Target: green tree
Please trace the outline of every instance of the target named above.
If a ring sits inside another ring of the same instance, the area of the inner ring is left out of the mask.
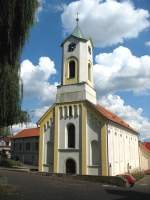
[[[0,127],[6,127],[11,125],[22,121],[21,100],[22,102],[22,85],[20,77],[20,66],[19,62],[21,51],[28,36],[31,27],[35,21],[35,13],[37,9],[38,5],[38,0],[0,0]]]

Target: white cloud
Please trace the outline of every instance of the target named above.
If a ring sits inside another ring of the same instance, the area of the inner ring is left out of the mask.
[[[108,96],[103,96],[103,97],[99,99],[100,104],[101,104],[108,109],[115,113],[122,118],[128,122],[133,128],[141,133],[141,136],[140,136],[142,139],[150,137],[150,120],[147,118],[143,116],[143,109],[141,108],[136,109],[129,105],[126,105],[123,99],[117,95],[106,95]]]
[[[148,20],[149,16],[149,11],[142,9],[136,9],[133,4],[129,1],[122,1],[108,0],[104,1],[98,0],[79,0],[70,3],[64,7],[64,11],[61,16],[62,23],[64,28],[65,32],[71,32],[75,26],[76,13],[79,12],[80,26],[83,32],[86,37],[91,37],[93,40],[95,46],[109,46],[114,44],[121,43],[126,39],[135,38],[139,35],[139,33],[143,31],[150,26],[150,24]]]
[[[95,85],[99,96],[100,95],[105,95],[110,93],[114,93],[118,91],[131,91],[135,93],[136,94],[149,94],[150,92],[150,56],[146,55],[141,57],[137,57],[133,55],[131,51],[128,48],[121,46],[115,49],[114,49],[112,53],[103,53],[96,56],[96,63],[94,66],[94,75]]]
[[[14,135],[20,131],[24,129],[37,127],[37,125],[35,123],[31,122],[30,123],[26,123],[25,125],[25,123],[21,124],[14,124],[12,127],[12,131],[13,135]]]
[[[146,46],[150,47],[150,41],[146,41],[145,44]]]
[[[39,19],[39,17],[40,13],[44,10],[43,9],[45,3],[45,0],[37,0],[38,4],[38,7],[35,13],[35,19],[38,23]]]
[[[49,82],[52,75],[56,74],[56,71],[54,63],[50,58],[46,57],[40,57],[38,65],[33,65],[33,63],[32,62],[28,60],[24,60],[21,64],[21,77],[23,81],[24,94],[24,98],[25,100],[36,101],[37,106],[49,105],[55,100],[56,88],[57,83],[50,84],[50,82]]]
[[[44,106],[40,108],[36,108],[36,109],[32,111],[32,115],[37,119],[41,119],[39,118],[42,117],[43,114],[49,109],[50,105],[48,106]]]

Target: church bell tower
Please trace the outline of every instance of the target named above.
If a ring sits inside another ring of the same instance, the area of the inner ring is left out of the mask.
[[[61,84],[57,88],[56,103],[74,102],[78,101],[82,101],[86,100],[92,102],[90,103],[96,104],[96,93],[94,89],[93,78],[93,53],[92,49],[93,47],[92,42],[90,39],[86,39],[83,35],[80,29],[79,25],[79,21],[78,16],[76,20],[78,22],[77,23],[73,33],[66,38],[61,45],[62,49],[62,65],[61,80]]]

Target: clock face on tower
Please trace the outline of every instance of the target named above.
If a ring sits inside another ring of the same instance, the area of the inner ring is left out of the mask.
[[[75,47],[76,49],[76,44],[72,42],[72,44],[71,42],[68,46],[68,51],[70,52],[74,51]]]

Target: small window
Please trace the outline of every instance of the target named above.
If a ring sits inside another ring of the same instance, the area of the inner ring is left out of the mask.
[[[72,106],[69,106],[69,117],[72,117]]]
[[[60,119],[64,118],[63,117],[63,112],[62,114],[63,110],[62,109],[64,108],[60,107],[59,109],[60,113]]]
[[[69,63],[69,79],[71,79],[75,78],[75,61],[73,60],[72,59]]]
[[[88,63],[88,80],[91,81],[91,65],[92,64]]]
[[[91,56],[91,48],[92,47],[88,46],[88,51]]]
[[[26,143],[26,151],[30,151],[30,143],[28,143],[30,142]]]
[[[47,121],[47,128],[50,128],[50,123],[51,122]]]
[[[47,128],[45,123],[44,126],[44,132],[46,132]]]
[[[67,111],[67,107],[65,105],[64,109],[65,117],[66,119],[68,115]]]
[[[19,143],[19,151],[22,151],[22,145],[23,144]]]
[[[77,107],[77,105],[74,105],[74,115],[75,117],[78,116]]]
[[[35,151],[38,151],[39,149],[39,145],[37,141],[35,144]]]

